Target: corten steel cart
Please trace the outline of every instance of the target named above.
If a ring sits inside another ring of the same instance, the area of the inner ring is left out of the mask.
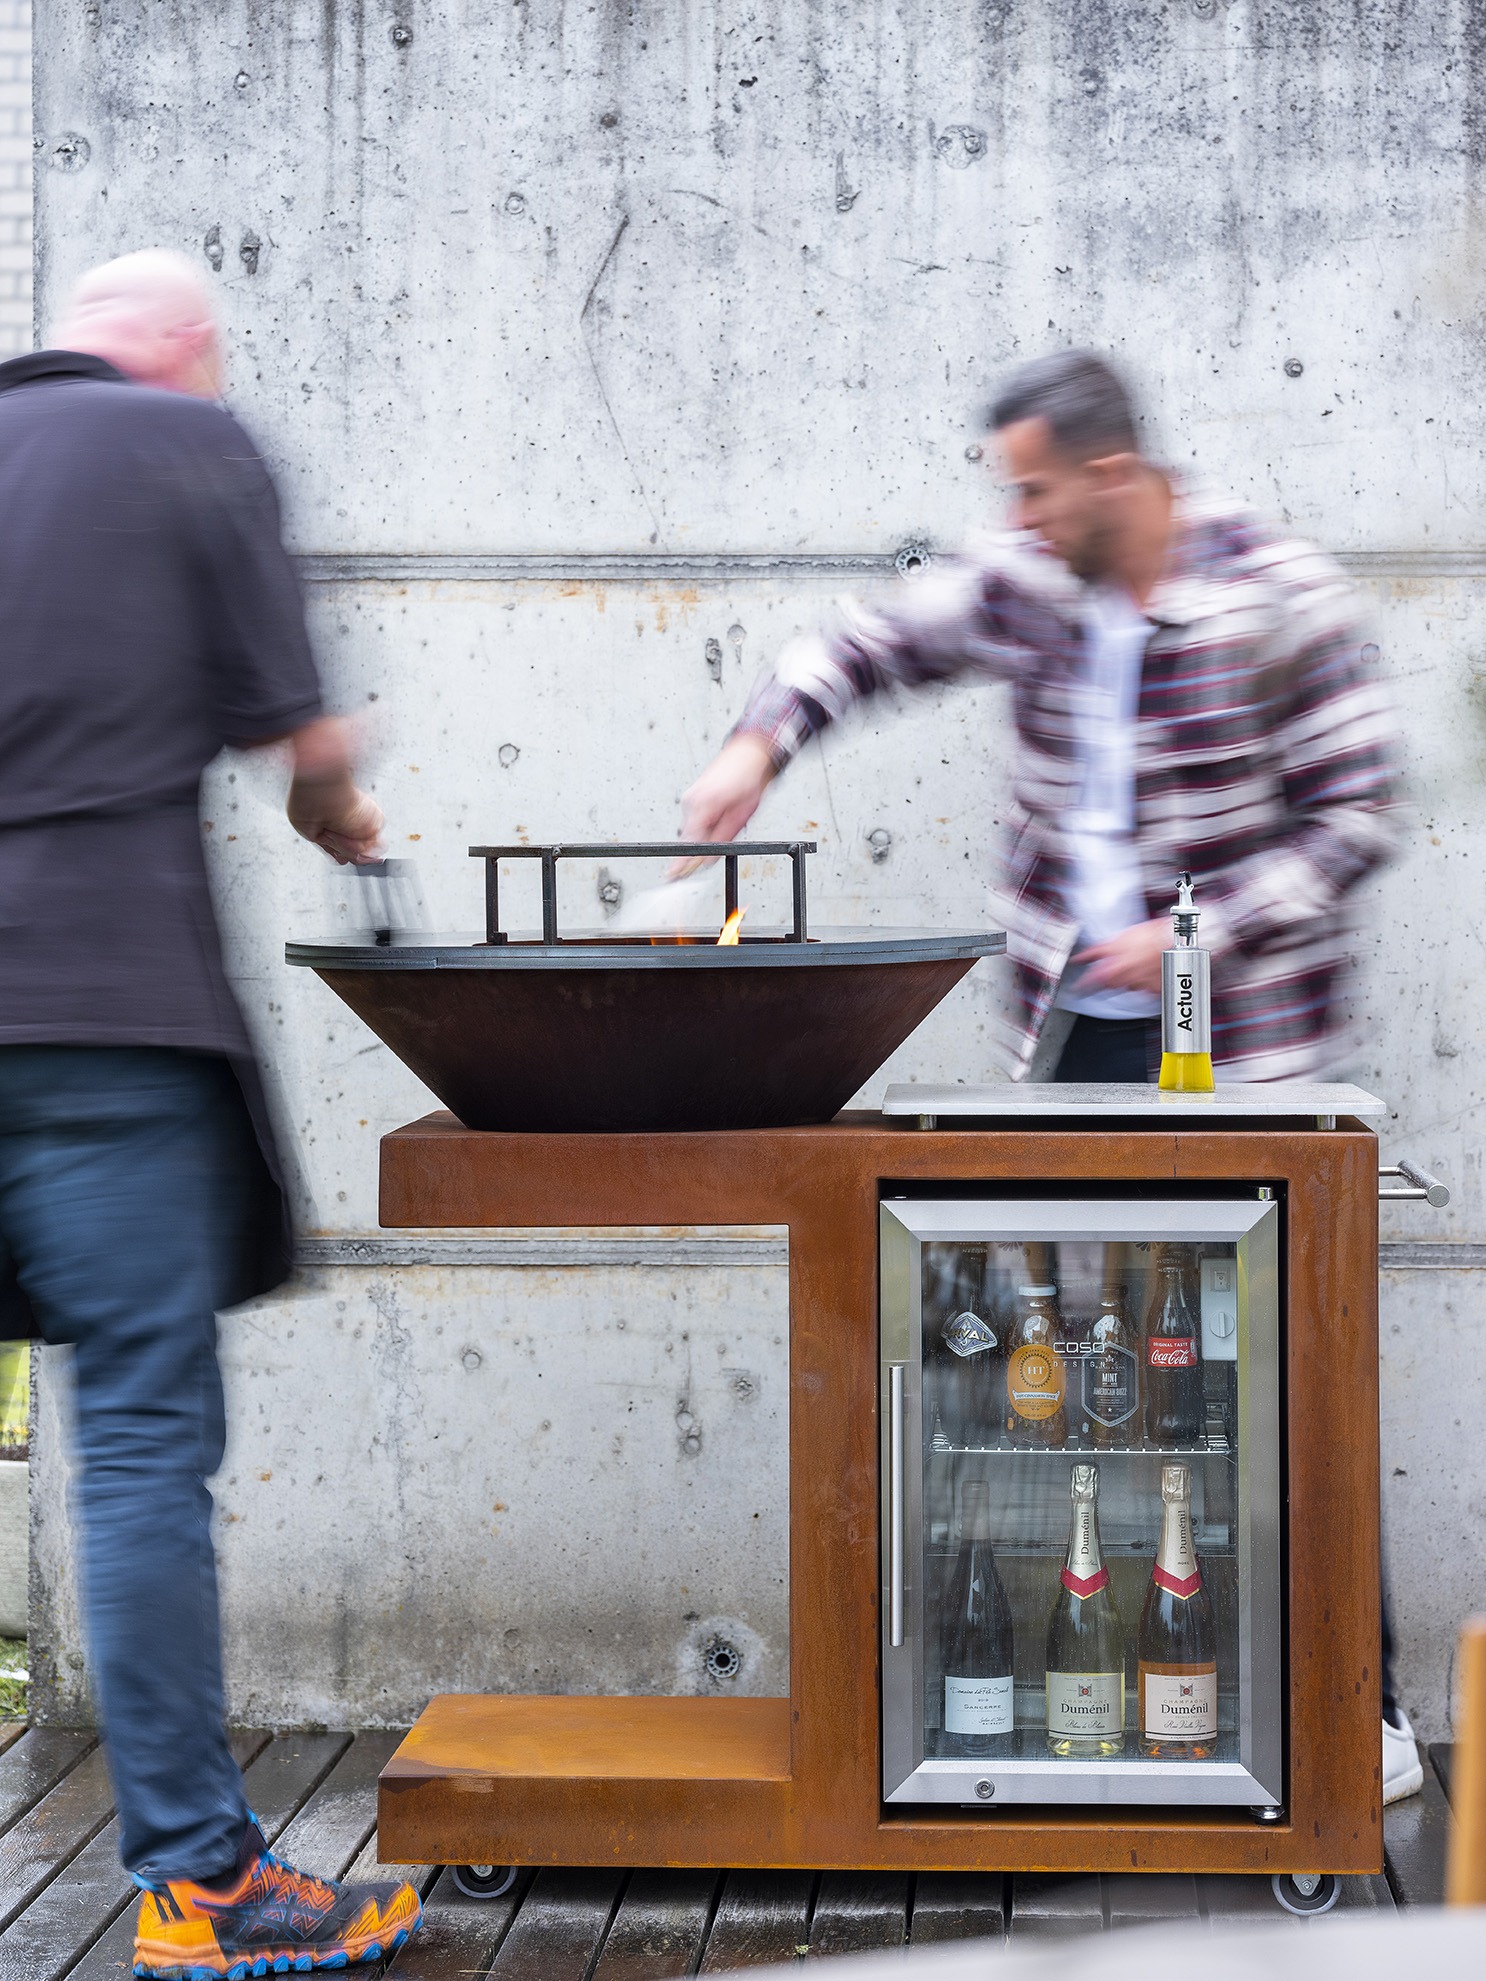
[[[1352,1087],[1222,1088],[1212,1097],[1163,1097],[1148,1089],[893,1089],[883,1115],[842,1116],[820,1127],[628,1135],[476,1132],[439,1113],[392,1133],[382,1144],[381,1221],[388,1226],[784,1224],[789,1228],[790,1688],[787,1698],[442,1696],[434,1699],[381,1776],[378,1841],[384,1859],[476,1865],[584,1864],[1305,1874],[1377,1872],[1380,1863],[1377,1265],[1379,1104]],[[1131,1634],[1155,1544],[1160,1460],[1136,1434],[1122,1449],[1092,1450],[1073,1319],[1117,1259],[1138,1309],[1156,1256],[1176,1250],[1201,1305],[1206,1424],[1189,1451],[1197,1540],[1217,1619],[1221,1734],[1211,1759],[1095,1761],[1052,1761],[1038,1716],[1042,1635],[1067,1533],[1069,1469],[1075,1459],[1099,1463],[1106,1560]],[[958,1408],[940,1339],[969,1268],[981,1312],[1008,1312],[1019,1279],[1056,1272],[1069,1325],[1067,1419],[1075,1450],[1013,1450]],[[944,1732],[935,1610],[967,1477],[988,1482],[1003,1574],[1018,1620],[1014,1750],[993,1759],[954,1754]]]

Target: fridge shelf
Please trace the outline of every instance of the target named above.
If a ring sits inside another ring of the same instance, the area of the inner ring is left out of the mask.
[[[1110,1460],[1160,1457],[1163,1461],[1215,1457],[1231,1458],[1234,1450],[1225,1438],[1210,1436],[1202,1445],[1171,1447],[1144,1443],[1127,1447],[991,1445],[977,1446],[948,1444],[933,1438],[926,1449],[936,1457],[976,1457],[1061,1458],[1080,1463],[1101,1463]]]

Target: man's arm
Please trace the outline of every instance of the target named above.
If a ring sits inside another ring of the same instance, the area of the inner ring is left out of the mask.
[[[859,703],[893,687],[927,687],[969,672],[992,678],[1010,678],[1038,651],[1064,635],[1078,590],[1063,568],[1016,537],[990,541],[980,558],[948,561],[870,606],[845,601],[831,630],[794,639],[782,650],[773,672],[757,685],[723,749],[683,797],[683,837],[698,840],[732,839],[746,826],[769,783],[808,741]]]

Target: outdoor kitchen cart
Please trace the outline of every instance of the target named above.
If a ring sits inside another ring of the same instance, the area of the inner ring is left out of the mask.
[[[1214,1096],[1162,1096],[1153,1088],[890,1088],[885,1110],[783,1126],[467,1126],[490,1103],[464,1099],[419,990],[455,1001],[448,1037],[468,1040],[469,998],[504,995],[518,947],[534,972],[523,986],[615,1024],[647,969],[681,1051],[678,997],[720,968],[741,997],[750,956],[810,974],[789,930],[723,958],[702,944],[604,955],[598,938],[560,938],[552,915],[540,941],[441,948],[327,944],[295,947],[461,1112],[430,1115],[383,1140],[380,1221],[390,1227],[787,1225],[789,1244],[790,1689],[787,1698],[436,1696],[382,1774],[378,1846],[386,1861],[1034,1871],[1238,1871],[1303,1874],[1376,1872],[1382,1864],[1378,1653],[1377,1102],[1353,1087],[1220,1087]],[[1105,1587],[1124,1639],[1093,1688],[1048,1677],[1050,1621],[1063,1589],[1090,1589],[1067,1557],[1076,1468],[1094,1468]],[[1189,1577],[1201,1574],[1207,1621],[1202,1645],[1152,1650],[1142,1619],[1163,1528],[1163,1491],[1186,1508]],[[1008,1673],[992,1682],[957,1646],[970,1541],[992,1549],[1009,1623]],[[938,958],[945,987],[1000,940],[982,937]],[[1200,1714],[1193,1740],[1145,1738],[1158,1704],[1178,1733],[1183,1711]],[[887,938],[829,932],[867,970]],[[836,1000],[882,1002],[847,963]],[[927,938],[903,938],[909,973],[934,969]],[[1114,1737],[1059,1740],[1083,1710]],[[633,970],[613,998],[587,970]]]

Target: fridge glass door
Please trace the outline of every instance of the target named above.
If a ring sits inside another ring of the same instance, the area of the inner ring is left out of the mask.
[[[1283,1802],[1278,1203],[1256,1190],[1224,1199],[886,1199],[881,1206],[884,1798],[889,1804],[951,1803],[986,1809],[1025,1803],[1228,1805],[1271,1811]]]

